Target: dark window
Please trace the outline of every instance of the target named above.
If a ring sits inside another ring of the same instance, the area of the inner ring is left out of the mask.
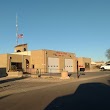
[[[22,63],[15,62],[11,62],[11,69],[14,70],[21,70],[22,68]]]
[[[26,48],[24,48],[24,51],[26,51]]]
[[[19,50],[17,50],[17,52],[22,52]]]
[[[90,68],[90,64],[89,63],[85,63],[85,68],[89,69]]]
[[[34,65],[32,65],[33,70],[34,69]]]

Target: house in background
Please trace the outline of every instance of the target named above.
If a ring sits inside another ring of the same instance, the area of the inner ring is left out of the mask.
[[[97,64],[95,65],[101,66],[105,64],[105,62],[103,61],[94,62]]]

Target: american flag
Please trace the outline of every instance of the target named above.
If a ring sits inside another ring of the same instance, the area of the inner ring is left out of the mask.
[[[23,38],[23,34],[18,34],[18,38]]]

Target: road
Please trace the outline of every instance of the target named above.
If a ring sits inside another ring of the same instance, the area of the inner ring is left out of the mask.
[[[31,90],[24,92],[14,94],[10,94],[6,96],[0,98],[0,110],[99,110],[97,109],[104,110],[110,110],[109,102],[110,100],[110,76],[105,76],[97,78],[95,78],[96,74],[99,76],[101,75],[99,74],[109,74],[109,72],[107,73],[102,72],[104,73],[99,72],[101,73],[87,73],[86,75],[79,77],[81,78],[75,81],[71,81],[67,83],[58,82],[62,84],[53,84],[53,86],[47,86],[43,88]],[[82,78],[88,78],[88,80],[79,80]]]

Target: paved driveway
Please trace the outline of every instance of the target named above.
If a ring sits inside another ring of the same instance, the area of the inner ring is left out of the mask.
[[[13,94],[24,92],[31,91],[29,90],[34,90],[44,88],[49,86],[51,87],[57,85],[65,84],[68,83],[81,81],[88,80],[96,78],[104,77],[105,76],[109,76],[110,74],[109,74],[110,72],[92,72],[88,73],[88,72],[86,73],[79,76],[81,77],[77,78],[77,74],[75,73],[70,76],[70,79],[66,80],[64,80],[60,79],[60,75],[58,74],[57,76],[56,74],[51,77],[47,76],[49,77],[45,77],[43,76],[40,78],[30,78],[32,77],[26,78],[10,78],[8,77],[4,78],[0,78],[0,97],[3,97],[8,95]]]
[[[0,92],[1,93],[7,92],[12,90],[11,86],[16,86],[14,87],[13,88],[13,92],[10,94],[4,95],[0,100],[0,110],[74,110],[99,110],[97,109],[103,110],[107,110],[107,108],[110,109],[109,105],[110,93],[110,86],[109,88],[110,82],[110,78],[109,73],[88,73],[83,76],[82,76],[78,79],[72,77],[70,80],[61,80],[52,78],[48,79],[37,79],[29,78],[21,80],[11,81],[13,82],[6,82],[8,83],[12,83],[9,89],[5,90],[5,87],[3,92]],[[7,83],[2,83],[2,85],[5,84]],[[20,92],[15,92],[15,90],[18,91]],[[32,87],[30,86],[35,85]],[[23,84],[24,82],[24,85],[21,84]],[[26,90],[29,89],[31,90]]]

